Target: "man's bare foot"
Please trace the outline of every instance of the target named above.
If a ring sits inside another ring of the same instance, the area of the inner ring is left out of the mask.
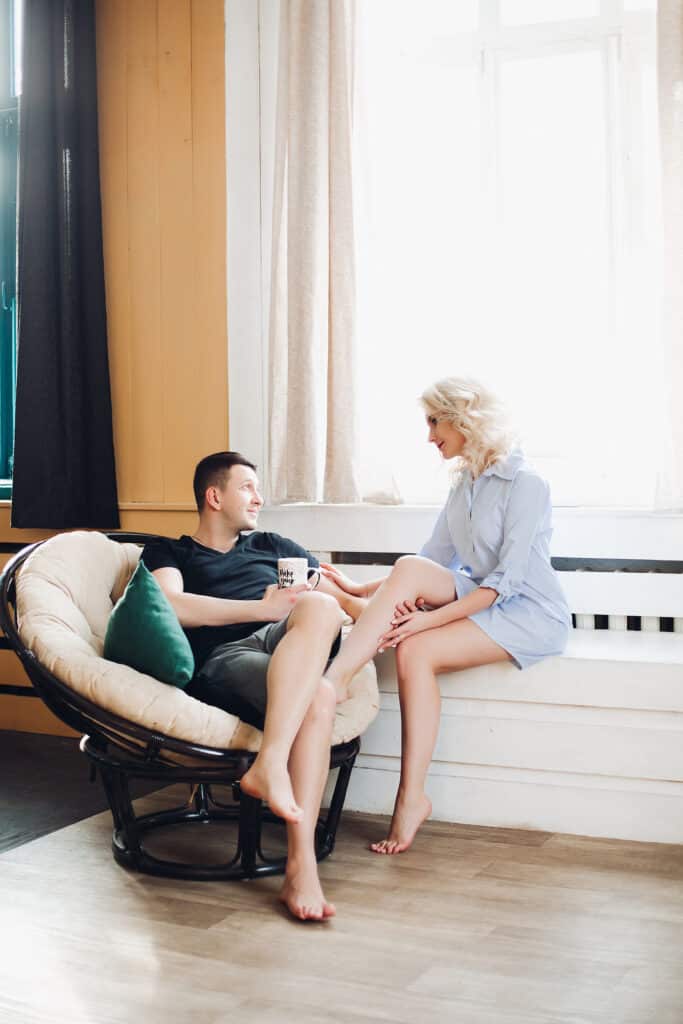
[[[432,813],[432,803],[425,794],[421,794],[419,798],[408,800],[399,793],[397,797],[391,824],[389,836],[382,841],[369,845],[372,851],[382,854],[396,854],[407,850],[411,844],[421,824]]]
[[[315,860],[310,863],[294,862],[290,859],[287,864],[287,868],[283,885],[279,898],[287,907],[292,915],[301,920],[323,921],[335,915],[336,911],[335,907],[325,899],[320,883]]]
[[[269,769],[260,763],[261,757],[257,757],[251,767],[242,777],[240,781],[240,788],[249,795],[266,801],[271,811],[289,822],[296,823],[301,820],[303,812],[295,800],[289,775],[285,767]]]

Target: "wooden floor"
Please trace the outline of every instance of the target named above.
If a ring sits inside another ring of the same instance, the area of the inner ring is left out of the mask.
[[[108,805],[100,782],[89,784],[89,763],[79,749],[79,741],[73,738],[0,730],[0,778],[2,785],[0,796],[0,853],[105,810]],[[132,796],[144,795],[158,788],[158,784],[131,779]]]
[[[337,903],[338,917],[324,925],[296,924],[275,903],[279,879],[245,883],[186,883],[131,874],[116,866],[109,853],[110,818],[103,813],[0,855],[0,1023],[129,1024],[190,1024],[353,1022],[394,1021],[415,1024],[680,1024],[683,1020],[683,850],[678,847],[429,823],[409,852],[395,858],[379,858],[366,850],[368,841],[382,834],[385,822],[356,814],[345,816],[334,855],[320,867],[328,896]],[[160,806],[169,796],[161,792],[140,801],[149,808]]]

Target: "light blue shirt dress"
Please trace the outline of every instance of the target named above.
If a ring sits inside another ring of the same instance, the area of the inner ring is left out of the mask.
[[[550,491],[548,485],[525,460],[521,451],[515,450],[497,461],[474,480],[469,470],[464,470],[452,489],[431,536],[418,553],[449,569],[454,576],[456,597],[460,598],[481,586],[494,588],[499,595],[492,606],[469,616],[481,629],[510,654],[519,668],[525,668],[546,657],[563,653],[571,626],[571,615],[557,576],[551,565],[549,544],[552,532]]]

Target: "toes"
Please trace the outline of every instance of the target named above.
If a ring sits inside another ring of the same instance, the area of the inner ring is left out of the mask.
[[[303,919],[308,920],[323,920],[323,910],[322,906],[317,906],[307,905],[303,908],[304,912]]]
[[[374,852],[380,854],[389,855],[400,852],[407,847],[396,840],[386,839],[370,845],[370,849]]]
[[[294,918],[303,921],[322,921],[334,916],[336,913],[336,907],[322,898],[320,903],[317,902],[312,904],[302,903],[293,893],[290,897],[285,893],[280,893],[280,899],[285,905]]]

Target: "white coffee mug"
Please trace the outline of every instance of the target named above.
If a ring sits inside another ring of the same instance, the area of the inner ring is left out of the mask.
[[[295,586],[308,582],[309,565],[306,558],[302,557],[286,557],[278,559],[278,569],[278,587],[283,588]],[[311,568],[316,575],[315,581],[311,583],[313,587],[317,586],[320,576],[317,570]]]

